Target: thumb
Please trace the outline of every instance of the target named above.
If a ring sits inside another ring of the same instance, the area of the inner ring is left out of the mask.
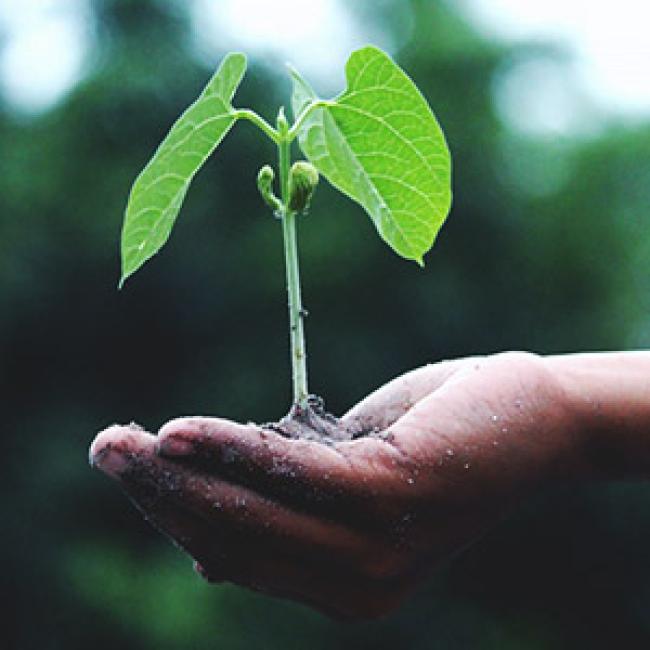
[[[362,430],[374,430],[382,431],[391,426],[419,402],[441,386],[462,366],[468,363],[471,359],[460,359],[429,364],[411,371],[394,379],[376,390],[350,409],[342,418],[342,424],[351,428],[358,428]]]

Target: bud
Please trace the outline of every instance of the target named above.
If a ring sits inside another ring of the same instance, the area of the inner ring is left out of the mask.
[[[289,209],[295,212],[307,213],[310,202],[319,180],[319,176],[315,167],[311,164],[305,161],[298,161],[293,164],[289,173]]]
[[[273,194],[273,183],[275,175],[272,167],[268,165],[264,165],[258,172],[257,181],[257,186],[260,193],[265,202],[272,210],[277,211],[281,209],[281,201]]]
[[[278,130],[281,135],[286,135],[289,129],[288,121],[285,115],[284,108],[285,107],[281,106],[278,113],[276,120],[276,125]]]

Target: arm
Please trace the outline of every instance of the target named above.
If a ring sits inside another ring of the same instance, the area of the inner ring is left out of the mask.
[[[608,478],[647,478],[650,474],[650,352],[618,352],[563,355],[548,357],[547,362],[562,385],[576,420],[586,433],[586,445],[583,451],[586,463],[596,476]]]
[[[646,474],[650,408],[646,402],[650,354],[573,355],[543,358],[525,353],[508,353],[441,363],[420,368],[390,382],[357,405],[343,419],[376,428],[380,434],[330,445],[286,438],[253,425],[241,425],[215,418],[184,418],[170,422],[155,436],[131,427],[112,427],[98,435],[91,449],[91,461],[115,479],[150,520],[198,561],[202,575],[213,581],[227,580],[275,595],[297,599],[336,616],[361,617],[377,616],[395,608],[437,564],[473,540],[533,491],[559,480],[576,480],[598,476],[636,476]]]

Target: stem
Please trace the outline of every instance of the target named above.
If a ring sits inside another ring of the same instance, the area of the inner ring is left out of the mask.
[[[296,213],[289,209],[289,180],[290,158],[290,143],[288,125],[282,111],[278,117],[278,147],[280,182],[282,206],[281,210],[285,256],[288,299],[294,406],[304,409],[308,408],[308,394],[305,338],[304,333],[304,320],[305,312],[302,306],[299,271],[299,265],[297,245]]]

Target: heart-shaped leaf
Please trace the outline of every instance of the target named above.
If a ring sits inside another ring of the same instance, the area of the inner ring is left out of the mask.
[[[449,211],[451,203],[451,164],[449,152],[441,129],[427,102],[405,72],[386,53],[369,45],[352,53],[346,65],[347,90],[333,100],[312,110],[300,129],[299,144],[307,158],[332,185],[362,205],[372,219],[380,235],[398,254],[422,264],[422,257],[431,247]],[[294,85],[292,107],[296,117],[318,97],[296,71],[292,70]]]
[[[137,178],[131,190],[126,210],[121,239],[122,269],[120,285],[162,247],[169,237],[184,198],[193,177],[231,128],[237,118],[230,102],[246,71],[246,57],[239,53],[230,53],[223,60],[217,71],[196,101],[182,114],[158,148],[153,157]]]

